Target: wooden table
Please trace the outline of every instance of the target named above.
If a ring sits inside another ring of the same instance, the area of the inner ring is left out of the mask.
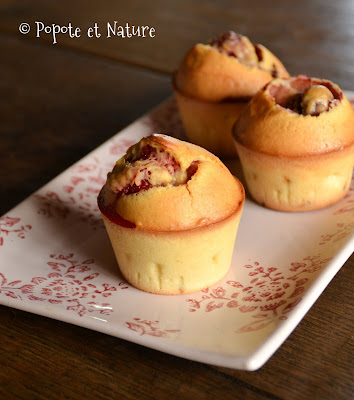
[[[190,1],[168,2],[160,0],[119,2],[112,0],[101,2],[91,0],[61,1],[36,0],[28,1],[5,0],[0,3],[0,44],[1,48],[0,79],[1,96],[0,103],[1,122],[0,127],[0,216],[55,176],[136,118],[171,94],[171,77],[185,51],[195,42],[204,41],[226,30],[233,29],[270,48],[284,63],[292,74],[302,73],[327,78],[337,83],[344,89],[353,89],[354,68],[353,35],[354,5],[353,1],[307,0],[272,2],[250,0],[222,1]],[[266,365],[256,372],[247,372],[215,367],[171,356],[93,331],[2,306],[0,310],[0,398],[9,399],[247,399],[351,399],[353,395],[353,273],[354,259],[352,255],[294,332]],[[115,20],[122,24],[147,25],[156,29],[155,38],[88,38],[85,31],[96,22],[103,32],[106,24]],[[71,38],[67,35],[58,36],[55,46],[50,34],[35,35],[35,21],[80,27],[84,34],[79,38]],[[33,29],[26,35],[19,33],[19,24],[27,21]]]

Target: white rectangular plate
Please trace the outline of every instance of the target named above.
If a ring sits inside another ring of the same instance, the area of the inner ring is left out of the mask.
[[[171,134],[183,139],[183,132],[174,100],[170,99],[129,126],[0,218],[0,303],[9,306],[89,328],[172,354],[205,363],[246,370],[255,370],[264,364],[293,330],[354,250],[354,186],[353,182],[348,196],[339,203],[327,209],[305,213],[284,213],[268,210],[246,199],[231,267],[226,277],[215,286],[198,293],[176,296],[160,296],[142,292],[128,285],[120,274],[96,205],[96,197],[115,161],[124,154],[127,147],[152,132]],[[354,93],[346,93],[353,102]]]

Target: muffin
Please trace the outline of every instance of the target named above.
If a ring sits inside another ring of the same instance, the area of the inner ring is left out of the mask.
[[[161,294],[177,294],[193,292],[203,289],[222,279],[229,269],[236,235],[245,197],[242,184],[235,178],[218,158],[200,147],[163,135],[153,134],[129,148],[125,156],[118,160],[101,191],[98,198],[98,204],[122,274],[131,285],[146,292]]]
[[[236,153],[231,134],[232,126],[244,109],[250,99],[258,90],[275,77],[286,78],[290,76],[281,62],[267,49],[261,45],[253,45],[247,37],[233,32],[228,32],[207,44],[196,44],[186,55],[174,76],[173,85],[181,117],[188,140],[199,145],[220,156],[229,157],[234,157]]]
[[[319,209],[332,205],[344,197],[349,189],[352,175],[354,159],[354,112],[352,106],[337,85],[327,80],[302,76],[285,79],[277,79],[269,83],[255,95],[234,127],[233,133],[249,192],[256,202],[272,209],[283,211],[306,211]]]

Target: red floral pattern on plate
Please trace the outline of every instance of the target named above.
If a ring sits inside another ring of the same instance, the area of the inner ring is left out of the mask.
[[[128,148],[134,144],[135,144],[135,141],[126,139],[122,138],[124,139],[117,140],[113,140],[112,143],[112,144],[109,149],[109,153],[112,155],[117,156],[121,156],[125,153]]]
[[[15,236],[19,238],[24,239],[27,232],[32,229],[32,226],[27,224],[28,225],[19,225],[21,218],[5,216],[4,216],[0,218],[0,246],[4,245],[5,239],[6,237],[11,236]]]
[[[38,192],[34,196],[40,203],[37,213],[46,217],[64,219],[69,218],[85,222],[93,228],[103,227],[97,204],[97,197],[100,190],[106,181],[107,172],[111,170],[118,156],[123,155],[127,148],[135,142],[121,137],[119,140],[113,140],[108,149],[108,156],[104,161],[94,156],[90,160],[86,160],[74,166],[70,169],[70,178],[57,190],[49,190]]]
[[[34,197],[40,201],[40,205],[37,211],[39,215],[43,215],[49,218],[54,218],[65,219],[69,217],[87,223],[94,228],[103,226],[99,217],[99,211],[97,205],[97,196],[101,188],[106,180],[107,168],[105,168],[97,157],[93,157],[90,161],[81,163],[71,168],[72,173],[68,182],[61,187],[61,192],[48,190],[35,194]]]
[[[345,197],[348,199],[345,205],[335,212],[334,211],[334,215],[337,215],[352,212],[354,211],[354,199],[350,198],[352,197],[350,196]]]
[[[85,161],[73,166],[70,170],[70,179],[64,184],[54,190],[49,190],[38,192],[34,196],[40,203],[37,213],[46,217],[64,219],[68,218],[86,222],[95,230],[99,227],[103,228],[103,224],[99,215],[99,211],[97,205],[97,195],[105,182],[107,174],[112,168],[117,159],[124,154],[128,147],[134,144],[136,140],[129,139],[122,137],[118,139],[113,139],[107,150],[107,154],[105,158],[100,159],[94,156],[89,161]],[[175,100],[171,98],[164,107],[156,110],[141,119],[139,123],[149,128],[148,135],[153,132],[166,133],[181,135],[183,131]]]
[[[275,267],[262,267],[258,261],[251,264],[244,265],[244,268],[251,270],[247,274],[248,280],[244,282],[232,281],[227,281],[225,287],[220,286],[215,289],[208,288],[201,291],[204,293],[200,300],[190,298],[186,300],[189,304],[189,311],[192,312],[200,311],[209,312],[225,307],[234,309],[241,313],[253,313],[251,317],[256,320],[238,329],[236,333],[259,330],[278,320],[288,319],[286,315],[302,300],[302,295],[310,279],[308,275],[320,271],[332,258],[327,258],[322,259],[319,255],[306,257],[300,262],[292,262],[287,272]]]
[[[99,303],[96,299],[101,297],[106,298],[110,296],[119,289],[127,289],[128,285],[122,281],[116,286],[107,283],[99,284],[95,282],[96,278],[101,274],[93,271],[90,265],[94,264],[94,260],[90,259],[79,262],[74,259],[74,253],[66,255],[50,255],[51,261],[46,262],[51,271],[45,276],[41,276],[33,277],[30,282],[24,283],[20,280],[9,282],[4,275],[0,272],[0,294],[16,299],[21,300],[27,299],[33,301],[47,302],[51,304],[62,304],[66,306],[66,310],[70,311],[74,311],[81,317],[88,313],[97,312],[101,314],[110,314],[113,310],[108,302]]]
[[[198,317],[208,316],[219,318],[219,311],[223,321],[233,312],[232,323],[236,322],[239,326],[230,328],[232,333],[259,331],[273,323],[277,325],[301,302],[306,291],[316,279],[316,275],[324,269],[333,256],[334,243],[346,240],[353,230],[353,223],[348,222],[349,213],[354,210],[353,182],[348,194],[340,204],[324,212],[328,219],[329,233],[321,232],[320,242],[314,242],[316,255],[303,258],[306,253],[290,258],[298,261],[286,264],[279,260],[281,267],[267,264],[267,255],[252,258],[258,261],[244,264],[241,277],[231,278],[220,286],[207,289],[187,299],[189,306],[183,316],[198,324]],[[18,218],[0,217],[0,245],[11,244],[5,238],[23,239],[34,224],[38,233],[41,227],[41,216],[52,220],[54,224],[73,224],[80,222],[84,236],[90,227],[95,229],[102,224],[96,202],[97,194],[105,181],[107,173],[126,149],[142,137],[154,132],[172,134],[178,138],[185,139],[175,100],[171,99],[160,107],[139,120],[131,126],[36,193],[35,212],[27,210],[21,215],[21,205],[14,214]],[[60,249],[61,254],[48,256],[47,250],[37,246],[32,265],[35,276],[25,280],[20,275],[10,280],[10,269],[2,264],[0,276],[0,296],[6,297],[5,303],[16,307],[26,303],[43,304],[41,311],[51,316],[50,307],[60,312],[60,319],[66,320],[66,314],[83,316],[100,314],[105,315],[112,313],[118,289],[128,289],[127,283],[119,281],[112,283],[112,279],[104,279],[104,273],[95,268],[96,252],[102,251],[93,246],[90,259],[79,261],[73,253],[64,255],[67,249]],[[111,325],[112,330],[118,337],[122,326],[141,336],[151,336],[172,339],[179,331],[183,342],[183,335],[189,335],[188,330],[166,329],[166,324],[159,321],[154,321],[150,311],[152,307],[141,307],[144,318],[136,318],[136,305],[130,296],[124,296],[125,303],[123,324],[118,327]],[[171,311],[167,305],[165,309],[161,307],[160,320],[167,319]],[[32,230],[25,245],[37,239]],[[251,247],[243,256],[250,260],[252,253]],[[217,336],[218,331],[214,332],[210,328],[210,334]],[[21,247],[16,242],[13,251]],[[175,300],[184,302],[184,297]],[[43,265],[50,271],[42,269]],[[229,345],[234,346],[234,341]]]
[[[176,100],[172,98],[165,103],[163,108],[159,108],[153,111],[139,120],[144,125],[149,128],[149,134],[154,133],[162,133],[173,136],[186,141],[183,126],[179,114]]]
[[[133,322],[126,322],[127,328],[138,333],[142,336],[143,335],[148,335],[158,337],[162,337],[166,338],[175,333],[180,332],[180,330],[163,329],[158,327],[159,321],[155,321],[143,320],[139,318],[133,318]]]
[[[323,245],[329,242],[335,243],[353,234],[354,230],[354,222],[348,222],[346,223],[337,223],[336,225],[338,229],[335,232],[328,234],[321,235],[321,241],[318,245]]]

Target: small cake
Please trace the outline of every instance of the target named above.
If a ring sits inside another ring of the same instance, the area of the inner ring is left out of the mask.
[[[319,209],[332,205],[344,197],[349,190],[354,162],[354,113],[353,108],[338,86],[327,80],[302,76],[285,79],[277,79],[269,83],[255,95],[234,127],[233,133],[249,192],[256,202],[272,209],[283,211],[306,211]]]
[[[122,274],[131,285],[146,292],[161,294],[179,294],[197,291],[214,284],[224,277],[230,266],[237,231],[245,198],[243,186],[217,157],[200,147],[163,135],[153,134],[129,148],[125,156],[118,160],[101,191],[98,198],[98,204]]]
[[[233,32],[229,32],[222,35],[208,44],[197,44],[189,50],[175,74],[173,83],[181,117],[187,137],[190,141],[199,145],[220,156],[232,157],[236,155],[231,133],[232,127],[252,96],[262,87],[275,77],[286,78],[290,76],[281,62],[267,49],[261,45],[253,45],[247,37]]]

